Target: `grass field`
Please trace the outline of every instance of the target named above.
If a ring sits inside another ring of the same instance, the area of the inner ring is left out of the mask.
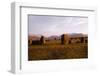
[[[50,41],[45,44],[43,45],[29,45],[28,50],[28,59],[29,61],[34,60],[51,60],[54,59],[52,60],[57,59],[77,59],[84,58],[88,58],[88,47],[87,43],[75,43],[71,44],[61,45],[60,41]]]

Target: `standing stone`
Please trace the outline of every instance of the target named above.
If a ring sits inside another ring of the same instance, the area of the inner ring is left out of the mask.
[[[40,41],[41,44],[45,44],[45,40],[44,36],[41,36]]]
[[[69,38],[67,34],[63,34],[61,37],[61,44],[68,44],[69,42]]]
[[[71,44],[71,40],[70,38],[68,43]]]
[[[81,43],[84,43],[84,39],[85,38],[81,37]]]
[[[81,43],[86,43],[86,38],[85,37],[81,37]]]
[[[88,43],[88,38],[86,37],[84,37],[84,43]]]
[[[32,39],[28,40],[28,45],[32,45],[32,40],[30,40]]]

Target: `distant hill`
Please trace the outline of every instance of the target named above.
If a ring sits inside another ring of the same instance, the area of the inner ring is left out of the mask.
[[[30,40],[40,40],[40,37],[39,37],[35,35],[29,35],[28,38]]]
[[[54,39],[58,40],[62,37],[61,36],[53,35],[47,38],[50,40],[56,40]]]
[[[75,37],[88,37],[88,35],[87,34],[77,33],[72,33],[67,35],[72,38]],[[50,40],[54,40],[54,39],[58,40],[61,39],[61,34],[60,36],[54,35],[51,36],[47,38]]]
[[[68,37],[87,37],[88,35],[87,34],[77,33],[73,33],[68,35],[70,36]]]
[[[88,35],[87,34],[77,33],[72,33],[67,35],[70,35],[68,36],[72,38],[75,37],[88,37]],[[51,35],[53,36],[45,37],[46,40],[57,40],[61,39],[61,35],[59,36],[55,35]],[[35,35],[29,35],[28,37],[29,41],[30,39],[33,40],[40,40],[40,38],[42,35],[41,36]]]

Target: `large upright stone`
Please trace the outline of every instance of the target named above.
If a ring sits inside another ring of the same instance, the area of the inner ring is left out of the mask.
[[[40,41],[41,44],[45,44],[45,40],[44,36],[41,36]]]
[[[28,41],[28,45],[32,45],[32,39],[31,39],[29,40]]]
[[[68,44],[69,42],[69,38],[67,34],[63,34],[61,37],[61,44]]]
[[[81,43],[85,43],[85,41],[84,37],[81,37]]]

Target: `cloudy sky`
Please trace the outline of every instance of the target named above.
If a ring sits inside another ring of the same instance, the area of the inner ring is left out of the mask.
[[[45,16],[33,15],[29,15],[28,18],[29,19],[28,22],[29,20],[28,24],[29,28],[28,31],[29,35],[33,35],[31,34],[36,35],[42,35],[47,36],[56,35],[60,35],[64,33],[81,33],[88,34],[88,18],[86,17],[71,17],[65,16],[67,17],[63,16],[65,17],[61,16]]]

